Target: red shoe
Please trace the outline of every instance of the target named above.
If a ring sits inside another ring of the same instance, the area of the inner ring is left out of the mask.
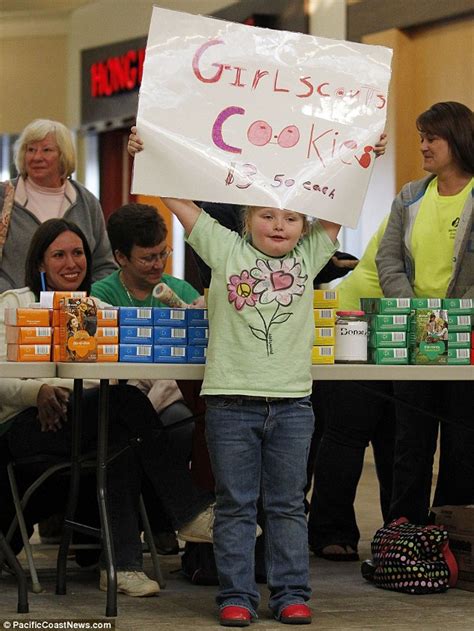
[[[293,605],[289,605],[284,608],[280,614],[279,621],[285,624],[310,624],[312,620],[312,614],[310,608],[304,604],[295,604]]]
[[[251,615],[248,609],[238,606],[230,605],[222,608],[219,614],[219,621],[222,626],[235,627],[242,627],[249,626],[251,622]]]

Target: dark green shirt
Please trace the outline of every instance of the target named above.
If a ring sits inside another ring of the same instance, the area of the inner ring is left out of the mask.
[[[115,306],[157,307],[168,307],[150,294],[145,300],[139,300],[126,291],[119,277],[119,271],[115,271],[107,277],[92,284],[91,295],[96,297],[109,304]],[[164,273],[160,281],[169,287],[185,302],[189,304],[199,297],[199,293],[187,282]]]

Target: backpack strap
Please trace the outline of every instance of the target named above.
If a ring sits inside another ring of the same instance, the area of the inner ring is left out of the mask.
[[[400,517],[400,518],[394,520],[388,524],[387,525],[388,527],[392,527],[404,524],[409,522],[408,518],[404,517]]]
[[[441,549],[443,556],[445,561],[448,566],[449,572],[449,587],[455,587],[458,579],[458,565],[456,559],[449,546],[449,541],[445,541]]]
[[[14,201],[15,189],[11,181],[7,181],[4,186],[4,199],[1,217],[0,220],[0,264],[3,257],[3,249],[8,235],[11,213]]]

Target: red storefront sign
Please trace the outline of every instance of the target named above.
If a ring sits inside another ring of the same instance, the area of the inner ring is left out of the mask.
[[[141,83],[145,53],[145,48],[140,48],[135,50],[129,50],[123,54],[118,56],[112,56],[100,61],[93,63],[90,67],[90,94],[91,98],[109,97],[116,94],[137,90]]]

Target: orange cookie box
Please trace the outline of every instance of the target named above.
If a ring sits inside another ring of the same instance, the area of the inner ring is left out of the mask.
[[[6,307],[4,313],[4,319],[5,325],[27,327],[50,327],[51,314],[50,310],[46,308],[24,308]]]
[[[20,362],[51,362],[51,344],[7,344],[7,361]]]
[[[95,301],[91,298],[83,297],[81,298],[63,298],[59,312],[59,353],[60,357],[59,361],[68,362],[72,361],[83,362],[93,362],[97,361],[97,341],[95,337],[97,326],[97,307]]]

